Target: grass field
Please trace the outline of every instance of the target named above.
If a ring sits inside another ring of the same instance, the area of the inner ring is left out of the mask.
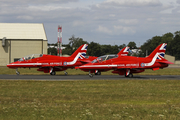
[[[20,120],[18,119],[27,120],[37,119],[54,120],[121,120],[137,120],[141,119],[146,120],[176,120],[180,119],[180,80],[131,80],[95,80],[87,81],[83,80],[75,81],[32,81],[10,80],[0,80],[0,120]],[[180,75],[180,68],[165,68],[167,69],[156,70],[158,71],[147,70],[139,75]],[[44,74],[43,72],[39,72],[34,69],[23,69],[19,69],[22,75],[30,74],[33,75],[37,75]],[[5,67],[0,67],[0,74],[15,74],[15,69],[9,69]],[[66,71],[71,75],[81,75],[88,74],[87,72],[83,72],[79,70],[70,69]],[[115,75],[110,72],[103,72],[102,75]],[[64,75],[64,72],[57,72],[58,75]]]
[[[116,120],[123,119],[132,120],[130,119],[137,120],[141,119],[146,120],[176,120],[180,119],[180,80],[116,80],[112,80],[76,81],[14,81],[0,80],[0,119],[7,120],[30,120],[35,119],[58,120]]]

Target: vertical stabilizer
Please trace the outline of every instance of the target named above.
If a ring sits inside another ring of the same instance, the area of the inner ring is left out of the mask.
[[[125,47],[117,54],[120,56],[127,56],[127,55],[129,52],[129,47]]]
[[[86,55],[88,44],[84,44],[82,45],[70,56],[74,58],[77,57],[81,59],[84,59]]]
[[[151,62],[147,63],[145,63],[145,66],[150,66],[154,65],[155,62],[164,63],[168,64],[172,64],[174,63],[170,62],[164,58],[167,44],[165,43],[164,43],[160,45],[146,58],[150,58],[151,60]]]
[[[159,45],[148,57],[149,58],[154,58],[156,56],[158,57],[155,59],[159,59],[164,58],[167,44],[165,43],[163,43]],[[158,53],[158,54],[157,55],[157,53]]]

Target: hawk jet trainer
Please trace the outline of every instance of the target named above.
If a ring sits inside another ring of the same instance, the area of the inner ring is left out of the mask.
[[[81,46],[69,57],[66,57],[50,55],[42,54],[35,54],[24,57],[15,62],[8,64],[7,67],[11,68],[16,69],[16,74],[18,75],[21,73],[18,70],[18,68],[38,68],[37,71],[43,71],[45,73],[50,73],[50,75],[55,75],[56,73],[56,71],[65,71],[66,76],[68,74],[65,70],[69,68],[73,68],[87,63],[90,62],[96,58],[98,57],[94,57],[90,56],[88,58],[84,55],[86,55],[88,45],[86,44],[85,44]]]
[[[94,76],[90,73],[94,73],[95,71],[99,71],[101,72],[110,70],[114,70],[111,72],[117,74],[121,75],[125,75],[125,77],[133,77],[133,73],[140,73],[144,71],[145,71],[145,69],[159,70],[161,68],[168,67],[169,64],[173,64],[174,63],[170,62],[164,58],[167,44],[165,43],[164,43],[160,45],[147,57],[140,57],[128,56],[124,56],[119,54],[117,55],[107,55],[99,57],[94,60],[90,63],[77,67],[75,68],[78,68],[84,71],[89,72],[89,76],[92,77]]]

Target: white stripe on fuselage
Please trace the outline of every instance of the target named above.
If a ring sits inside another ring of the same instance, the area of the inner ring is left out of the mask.
[[[81,68],[86,67],[97,67],[101,68],[106,67],[117,67],[118,65],[119,64],[115,64],[113,65],[87,65],[81,66]],[[153,58],[151,62],[147,63],[145,63],[145,66],[152,66],[155,62],[157,58],[160,53],[156,53],[156,54]]]
[[[153,58],[151,62],[147,63],[145,63],[145,66],[152,66],[155,62],[159,54],[160,53],[156,53],[156,54]]]
[[[99,68],[104,67],[117,67],[117,65],[85,65],[80,67],[101,67]]]
[[[75,64],[78,59],[82,53],[83,52],[79,52],[76,56],[73,61],[69,62],[67,62],[67,65],[71,65]]]
[[[49,63],[20,63],[18,64],[9,64],[12,65],[16,65],[20,66],[29,65],[35,65],[33,66],[38,65],[47,64]]]
[[[21,66],[26,65],[35,65],[33,66],[38,65],[46,65],[49,63],[21,63],[19,64],[10,64],[13,65],[17,65]],[[115,64],[117,65],[87,65],[89,66],[85,65],[86,66],[80,66],[83,67],[116,67],[119,65]],[[151,62],[147,63],[145,63],[145,66],[152,66],[155,62],[159,54],[160,53],[156,53],[156,54],[153,58]],[[82,53],[78,53],[76,57],[75,57],[73,61],[69,62],[67,62],[67,65],[71,65],[75,64],[78,59]]]

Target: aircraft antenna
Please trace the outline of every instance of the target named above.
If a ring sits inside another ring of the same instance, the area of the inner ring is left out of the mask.
[[[62,26],[58,26],[58,39],[57,48],[57,52],[58,56],[62,56]]]

